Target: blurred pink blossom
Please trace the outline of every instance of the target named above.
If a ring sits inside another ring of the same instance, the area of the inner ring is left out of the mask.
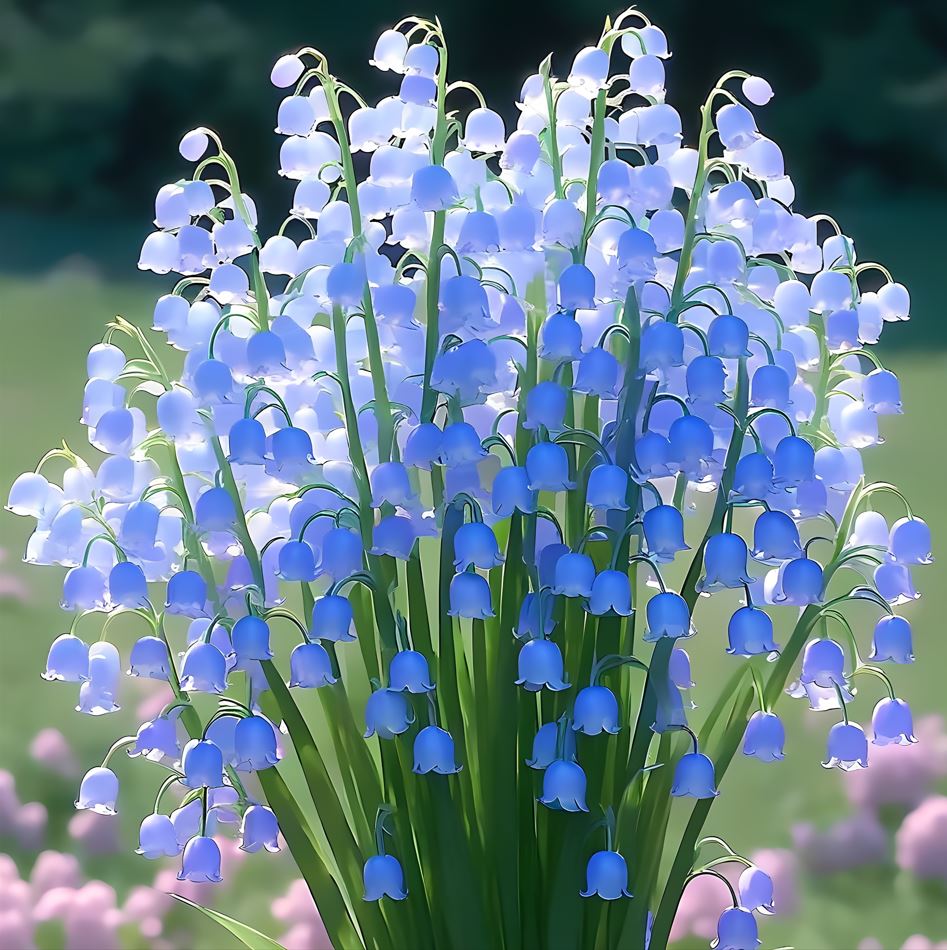
[[[944,731],[944,719],[940,716],[927,716],[917,722],[916,732],[919,743],[903,746],[897,745],[871,746],[871,768],[843,773],[844,790],[850,802],[860,808],[874,809],[888,804],[915,807],[929,794],[934,781],[947,774],[947,735]]]
[[[48,770],[65,778],[71,778],[77,776],[79,769],[78,764],[74,754],[66,738],[57,728],[45,728],[36,735],[31,743],[29,751],[33,760]]]
[[[947,884],[947,797],[936,795],[928,798],[906,816],[896,835],[896,862],[899,867],[922,879],[939,879]]]
[[[701,875],[689,881],[683,893],[671,928],[670,939],[671,943],[691,935],[708,940],[715,936],[718,918],[723,910],[732,904],[732,898],[725,884],[719,878],[709,875]],[[735,883],[740,870],[738,865],[725,865],[718,869]]]
[[[271,908],[274,917],[290,927],[277,941],[288,950],[331,950],[331,944],[325,928],[305,881],[298,879],[291,883],[285,895],[273,901]]]
[[[101,881],[91,881],[72,893],[73,899],[65,910],[64,923],[66,938],[66,950],[119,950],[118,928],[123,921],[121,912],[116,905],[116,894],[113,888]]]
[[[175,699],[169,685],[152,680],[136,677],[134,682],[146,693],[136,707],[136,716],[141,723],[155,719],[168,704]]]
[[[28,601],[29,588],[21,578],[6,570],[0,568],[0,600],[7,599],[24,603]],[[0,566],[8,560],[8,553],[6,549],[0,548]]]
[[[89,810],[78,811],[69,821],[68,830],[70,837],[78,843],[90,854],[98,855],[118,853],[122,849],[122,844],[119,823],[114,815],[102,815]]]
[[[859,811],[819,832],[811,823],[797,824],[792,830],[794,846],[802,861],[811,872],[824,874],[833,873],[867,865],[883,863],[886,859],[888,851],[887,833],[874,814],[868,811]]]
[[[173,898],[167,893],[148,886],[136,886],[129,893],[121,909],[126,920],[134,921],[140,933],[149,940],[153,940],[163,933],[163,918],[170,910],[174,903]]]
[[[48,818],[46,806],[39,802],[32,802],[21,805],[16,818],[16,837],[21,849],[28,851],[37,851],[43,846]]]
[[[774,902],[776,915],[784,917],[792,915],[798,911],[799,903],[799,889],[798,884],[799,862],[797,855],[789,849],[760,849],[750,854],[750,859],[758,866],[768,873],[774,884]]]
[[[78,860],[75,855],[49,850],[38,854],[30,875],[30,882],[34,898],[38,899],[53,888],[78,888],[83,880]]]

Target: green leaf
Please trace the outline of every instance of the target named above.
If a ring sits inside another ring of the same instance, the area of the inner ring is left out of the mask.
[[[254,950],[282,950],[281,945],[267,936],[251,927],[226,915],[202,906],[177,894],[170,895],[180,902],[194,908],[227,930],[244,946]]]

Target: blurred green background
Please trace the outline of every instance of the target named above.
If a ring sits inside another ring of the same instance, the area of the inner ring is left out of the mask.
[[[366,64],[378,32],[410,9],[370,0],[348,5],[104,0],[0,0],[0,312],[4,326],[0,357],[0,492],[62,437],[81,448],[86,438],[78,422],[86,352],[116,312],[147,326],[154,298],[170,284],[135,270],[138,248],[149,227],[155,190],[184,171],[175,147],[181,132],[202,123],[221,131],[267,224],[281,219],[292,189],[275,175],[279,140],[272,132],[279,95],[266,78],[278,54],[307,43],[327,51],[333,70],[369,96],[387,94],[388,84]],[[741,67],[769,78],[777,96],[758,117],[761,128],[779,142],[797,187],[797,211],[829,211],[854,238],[860,259],[881,260],[913,294],[912,323],[889,326],[878,350],[902,379],[906,416],[884,419],[885,445],[865,453],[870,475],[896,481],[935,530],[935,552],[947,558],[947,505],[942,494],[946,464],[947,345],[942,284],[947,248],[947,4],[923,0],[901,5],[854,1],[714,4],[664,0],[641,6],[668,34],[674,55],[668,64],[669,97],[691,130],[705,91],[725,68]],[[0,766],[15,773],[21,800],[44,800],[50,811],[48,846],[67,848],[73,788],[35,765],[27,747],[39,729],[55,724],[73,742],[84,767],[94,761],[119,731],[113,718],[94,720],[71,713],[72,691],[43,685],[38,677],[49,641],[61,631],[60,571],[21,566],[27,523],[7,515],[0,518],[0,629]],[[611,4],[554,0],[541,7],[451,1],[436,8],[451,41],[451,76],[474,79],[512,124],[519,83],[552,48],[555,68],[564,73],[576,48],[596,40]],[[775,768],[742,761],[729,774],[709,829],[727,834],[738,849],[790,846],[790,826],[804,819],[823,825],[846,814],[839,777],[818,768],[827,721],[806,728],[801,705],[785,701],[791,736],[787,760]],[[888,867],[807,884],[800,915],[764,925],[765,945],[845,949],[869,934],[896,948],[914,931],[947,938],[947,901],[900,878]],[[920,714],[944,711],[946,589],[938,566],[917,573],[923,600],[905,610],[915,626],[918,665],[897,671],[898,687]],[[242,916],[271,933],[278,932],[266,908],[292,872],[285,862],[259,886],[272,864],[256,855],[239,875]],[[155,870],[129,852],[87,860],[85,867],[124,893],[130,883],[150,880]],[[722,681],[728,662],[717,637],[694,640],[695,699]],[[854,714],[866,718],[875,694],[866,688]],[[203,930],[195,943],[220,947],[220,935]],[[30,859],[0,837],[0,851],[10,850],[27,870]],[[127,842],[134,833],[134,812],[122,819]]]

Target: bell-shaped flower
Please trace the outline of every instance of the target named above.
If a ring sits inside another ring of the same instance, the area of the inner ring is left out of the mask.
[[[587,486],[586,501],[589,506],[596,510],[628,510],[628,506],[626,501],[629,481],[627,472],[618,465],[606,464],[601,464],[593,468],[589,475]]]
[[[195,617],[204,615],[207,598],[207,585],[202,576],[195,571],[185,570],[172,575],[168,581],[165,608],[167,613]]]
[[[931,551],[931,532],[925,521],[915,517],[904,517],[895,522],[891,527],[888,544],[888,549],[893,559],[902,565],[929,564],[934,560]]]
[[[538,342],[538,354],[541,358],[555,363],[570,362],[580,359],[582,355],[582,328],[571,313],[559,312],[550,315],[540,327]]]
[[[479,108],[471,111],[467,116],[463,141],[464,147],[473,152],[490,153],[502,150],[506,136],[503,118],[497,113],[487,108]]]
[[[147,580],[140,566],[130,561],[120,561],[110,571],[108,581],[108,593],[110,603],[116,607],[123,607],[129,609],[137,609],[145,607],[148,602]]]
[[[788,488],[796,487],[802,483],[813,479],[815,474],[814,467],[815,454],[812,445],[804,439],[796,436],[786,436],[777,444],[774,457],[774,481],[777,486]]]
[[[683,365],[684,360],[683,355],[684,343],[683,332],[679,326],[662,320],[656,320],[646,326],[642,333],[641,340],[640,369],[642,374],[664,371]]]
[[[586,889],[580,892],[582,897],[597,896],[605,900],[615,900],[624,897],[629,898],[633,896],[628,889],[628,870],[624,857],[615,851],[603,850],[593,854],[588,860],[586,872]]]
[[[304,540],[288,540],[280,547],[278,557],[278,568],[277,573],[280,578],[288,582],[302,582],[307,583],[313,581],[317,576],[315,557],[312,547]]]
[[[872,717],[873,743],[880,746],[893,744],[902,745],[910,745],[918,740],[914,734],[912,711],[906,701],[885,696],[875,706]]]
[[[670,461],[676,465],[678,469],[694,479],[699,479],[704,475],[706,464],[713,459],[714,440],[713,431],[707,423],[697,415],[691,414],[676,419],[670,427],[668,436]]]
[[[171,818],[163,814],[149,814],[142,820],[139,832],[139,847],[135,852],[150,860],[175,856],[181,853],[182,847],[177,838]]]
[[[715,786],[714,764],[711,759],[702,753],[692,752],[684,755],[679,759],[675,767],[671,795],[677,797],[691,797],[699,799],[715,798],[719,793]]]
[[[231,531],[236,525],[237,514],[233,500],[227,490],[223,488],[210,488],[199,496],[195,505],[195,520],[198,527],[205,531],[213,532],[218,531]]]
[[[772,620],[763,610],[752,606],[746,606],[740,608],[731,615],[728,625],[728,635],[729,645],[726,651],[732,655],[747,657],[762,654],[768,654],[778,651],[779,647],[774,641],[774,628]]]
[[[273,853],[280,851],[279,840],[279,829],[276,817],[272,810],[264,805],[250,805],[244,814],[241,825],[241,850],[252,853],[263,850]]]
[[[503,563],[504,559],[499,550],[495,534],[489,526],[481,522],[468,522],[459,528],[454,536],[455,570],[466,571],[469,567],[474,566],[483,570],[488,570]]]
[[[750,718],[745,731],[742,750],[744,755],[756,758],[764,762],[772,762],[784,759],[785,729],[782,722],[777,715],[771,712],[756,711]]]
[[[531,758],[524,760],[528,766],[536,770],[545,770],[557,758],[557,751],[559,727],[555,721],[541,725],[534,738]]]
[[[249,615],[241,618],[235,623],[231,632],[233,651],[236,656],[238,665],[242,667],[250,660],[268,660],[272,658],[273,654],[270,648],[270,632],[269,625],[259,617]]]
[[[329,640],[335,642],[350,642],[356,639],[352,632],[354,628],[354,613],[351,602],[347,598],[340,595],[325,595],[314,602],[309,633],[312,638]]]
[[[867,407],[876,414],[883,415],[901,414],[902,408],[900,386],[897,376],[888,370],[875,369],[864,377],[862,381],[862,397]]]
[[[582,689],[575,698],[572,719],[572,730],[589,735],[597,735],[604,731],[616,735],[620,730],[618,701],[611,689],[600,685],[591,685]]]
[[[389,462],[378,465],[371,474],[372,502],[373,507],[379,507],[385,503],[401,507],[409,507],[415,503],[415,495],[410,483],[408,473],[404,465],[398,462]]]
[[[772,597],[774,603],[798,606],[821,603],[823,599],[824,583],[822,566],[815,561],[803,556],[784,563],[778,569],[775,586]]]
[[[765,499],[773,489],[773,464],[764,453],[750,453],[740,458],[735,469],[732,495],[733,499],[738,501],[761,500]]]
[[[679,510],[671,505],[659,505],[646,511],[643,518],[643,526],[648,553],[659,562],[671,561],[679,551],[689,550],[689,546],[684,543],[684,527],[683,518]]]
[[[220,649],[212,643],[198,641],[188,648],[184,656],[181,671],[181,690],[186,692],[224,693],[227,688],[227,661]]]
[[[184,774],[181,780],[186,787],[193,789],[218,787],[223,784],[223,757],[220,748],[214,743],[205,739],[192,739],[185,745],[182,755],[181,768]]]
[[[415,694],[424,694],[434,689],[427,658],[420,652],[413,650],[401,650],[394,655],[389,666],[389,690],[400,692],[406,691]]]
[[[81,782],[78,796],[75,802],[75,807],[80,810],[89,810],[102,815],[116,815],[116,805],[119,789],[118,778],[111,769],[104,767],[96,767],[87,771]]]
[[[873,574],[874,583],[880,595],[890,604],[896,606],[916,600],[920,597],[920,593],[915,589],[909,567],[896,562],[892,561],[883,563],[876,568]]]
[[[98,641],[89,648],[89,678],[80,686],[79,701],[76,710],[88,715],[98,716],[116,712],[120,708],[115,699],[119,683],[121,659],[117,649],[112,643],[105,641]]]
[[[383,854],[371,856],[366,862],[363,869],[364,901],[378,901],[385,896],[394,900],[404,900],[408,893],[405,887],[403,870],[399,861],[392,855]]]
[[[42,675],[45,680],[76,683],[88,679],[89,671],[89,646],[79,638],[71,634],[62,634],[55,639],[49,649],[45,672]]]
[[[601,346],[591,347],[580,359],[573,388],[577,392],[607,400],[617,398],[619,394],[622,370],[621,365],[613,355]]]
[[[904,664],[912,663],[914,659],[912,631],[910,622],[903,617],[892,615],[885,615],[877,623],[874,629],[870,659],[879,662],[891,661],[895,663]]]
[[[316,688],[334,684],[338,680],[333,676],[331,661],[328,653],[322,645],[316,642],[299,643],[293,650],[290,657],[290,674],[289,687],[310,688]]]
[[[659,255],[655,240],[651,233],[635,226],[624,231],[618,241],[616,252],[619,274],[631,281],[647,280],[656,276],[656,260]],[[600,175],[599,187],[601,191],[602,183]],[[628,166],[621,163],[626,169],[626,179]]]
[[[534,512],[536,507],[536,500],[534,492],[530,486],[530,478],[526,468],[519,466],[510,466],[501,469],[495,477],[492,488],[492,505],[494,513],[498,518],[510,517],[516,512],[527,514]]]
[[[293,85],[303,73],[305,67],[301,59],[296,54],[287,54],[280,57],[272,67],[270,77],[271,83],[278,88],[283,88]]]
[[[266,437],[264,428],[258,420],[251,418],[243,418],[236,421],[229,430],[228,443],[229,450],[228,461],[242,465],[261,465],[265,463],[265,449]]]
[[[441,453],[442,430],[433,423],[423,423],[411,430],[406,440],[402,456],[405,464],[428,471],[431,469],[432,463],[438,459]]]
[[[222,881],[221,870],[221,853],[217,842],[211,837],[198,835],[189,840],[184,849],[181,869],[177,876],[178,880],[196,883],[218,883]]]
[[[555,585],[552,593],[569,597],[591,597],[593,586],[596,574],[594,562],[587,554],[574,552],[568,552],[558,559],[555,569]]]
[[[722,362],[719,358],[711,356],[698,356],[688,364],[686,372],[686,382],[689,404],[696,406],[713,406],[726,400],[724,387],[727,374]]]
[[[652,479],[670,475],[670,443],[665,437],[656,432],[645,432],[635,443],[635,461],[633,467],[633,474],[636,481],[640,484]]]
[[[138,729],[134,743],[129,748],[128,753],[129,757],[143,756],[155,760],[160,761],[165,757],[172,759],[178,759],[180,752],[180,744],[178,740],[175,722],[169,716],[158,716],[154,720],[143,723]]]
[[[569,477],[569,461],[567,453],[561,445],[551,442],[539,442],[529,449],[526,460],[526,470],[528,478],[528,486],[531,491],[550,491],[554,492],[567,491],[575,487],[575,483]]]
[[[20,475],[15,479],[10,489],[6,508],[14,514],[36,518],[40,518],[50,496],[50,485],[46,478],[39,473],[28,472]]]
[[[421,211],[432,212],[442,211],[451,207],[460,197],[456,182],[447,169],[442,166],[434,164],[423,166],[415,171],[411,180],[410,199]]]
[[[291,477],[296,473],[308,470],[313,461],[313,454],[311,438],[305,430],[296,427],[288,426],[274,433],[271,440],[271,451],[274,469],[278,474]]]
[[[323,538],[320,571],[328,576],[334,581],[339,581],[361,570],[363,562],[363,547],[359,535],[345,528],[337,527],[329,530]]]
[[[82,611],[87,610],[102,610],[106,605],[106,579],[102,572],[92,566],[78,566],[70,569],[64,578],[61,605],[64,610]]]
[[[630,616],[632,612],[630,580],[627,573],[614,570],[604,570],[595,576],[586,609],[593,615],[602,616],[610,613],[620,616]]]
[[[406,561],[410,559],[418,533],[410,518],[396,515],[390,515],[381,519],[373,529],[371,554],[378,555],[386,555]]]
[[[586,801],[587,778],[581,766],[573,760],[557,758],[549,764],[544,773],[542,794],[538,801],[553,810],[560,810],[570,812],[588,812]]]
[[[167,680],[171,663],[166,644],[161,638],[154,636],[148,636],[137,639],[131,650],[129,675],[161,680]]]
[[[752,578],[747,574],[746,566],[748,553],[745,541],[738,535],[731,533],[714,534],[708,541],[704,551],[704,563],[705,573],[696,586],[699,592],[709,593],[726,588],[740,588],[752,582]]]
[[[473,462],[477,462],[488,454],[482,445],[481,440],[476,430],[473,426],[465,422],[455,422],[445,428],[442,433],[440,447],[439,461],[448,468]]]
[[[825,688],[847,687],[847,680],[844,672],[845,656],[841,646],[831,639],[816,639],[808,642],[804,650],[800,682],[805,685],[810,684]]]
[[[713,946],[718,950],[753,950],[761,944],[758,935],[758,927],[755,919],[751,911],[740,907],[729,907],[721,913],[717,923],[717,936]]]
[[[443,775],[455,774],[463,768],[455,763],[454,739],[446,730],[434,725],[428,725],[419,731],[414,741],[414,760],[413,771],[417,774],[428,774],[432,772]]]
[[[513,632],[518,639],[524,640],[547,637],[555,628],[556,622],[553,616],[555,603],[555,597],[547,591],[545,592],[530,592],[525,595],[522,602],[516,626]]]
[[[648,627],[643,639],[649,643],[664,637],[675,639],[693,636],[696,632],[691,622],[690,612],[687,603],[681,595],[671,591],[663,591],[656,594],[648,601],[646,611]]]
[[[277,746],[277,736],[273,726],[266,718],[256,715],[251,715],[238,720],[234,733],[234,745],[236,768],[242,771],[257,771],[269,768],[278,763],[280,757]]]
[[[789,407],[791,402],[790,391],[791,381],[785,369],[777,364],[765,364],[758,367],[752,375],[750,401],[753,406],[776,408],[784,410]]]
[[[366,726],[365,739],[377,734],[381,739],[391,739],[406,731],[416,717],[403,693],[390,689],[376,689],[368,698],[365,713]]]
[[[456,574],[451,582],[449,590],[449,615],[472,619],[486,619],[494,615],[489,584],[485,578],[474,572],[465,571]]]
[[[565,418],[567,399],[566,391],[555,381],[544,381],[539,383],[527,393],[525,419],[522,424],[526,430],[535,430],[542,427],[554,433],[561,431]]]
[[[558,281],[559,303],[562,310],[569,311],[580,309],[593,309],[595,305],[595,277],[592,271],[582,263],[575,263],[568,266],[561,274]]]
[[[714,318],[710,324],[707,333],[709,355],[723,359],[732,359],[751,356],[748,348],[749,336],[749,330],[747,324],[739,317],[727,313]]]
[[[772,563],[800,557],[802,553],[798,529],[794,521],[785,513],[775,510],[767,510],[759,515],[754,525],[752,556],[756,559],[765,562]]]
[[[844,771],[852,771],[868,767],[868,740],[861,726],[855,723],[840,722],[832,726],[827,736],[827,759],[821,764],[826,768],[838,767]]]

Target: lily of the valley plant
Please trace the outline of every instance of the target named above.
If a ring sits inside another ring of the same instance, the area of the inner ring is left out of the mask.
[[[119,317],[90,352],[82,412],[92,450],[86,459],[64,444],[14,483],[9,509],[38,519],[25,558],[67,567],[61,606],[72,618],[50,649],[46,677],[78,688],[78,712],[98,716],[118,710],[121,672],[168,681],[175,697],[158,717],[116,743],[83,780],[76,807],[114,813],[122,773],[155,783],[155,809],[140,822],[144,858],[181,854],[182,879],[220,880],[217,835],[235,821],[248,851],[288,846],[338,948],[665,947],[678,900],[691,879],[732,862],[745,866],[718,926],[720,948],[755,948],[758,916],[773,910],[772,881],[704,825],[733,758],[754,756],[785,781],[808,781],[801,765],[788,774],[777,702],[787,690],[823,714],[828,766],[867,767],[870,739],[846,710],[856,686],[876,692],[872,742],[913,743],[911,714],[881,666],[912,661],[911,628],[893,609],[915,598],[910,569],[931,559],[929,531],[892,484],[865,484],[860,451],[879,442],[879,416],[901,412],[898,380],[870,352],[885,323],[908,319],[909,295],[880,264],[862,263],[832,217],[793,212],[794,190],[778,146],[759,131],[755,111],[773,95],[766,80],[735,70],[720,78],[703,104],[696,147],[684,147],[680,114],[665,101],[666,37],[639,12],[626,11],[558,79],[548,58],[523,85],[512,130],[470,82],[452,80],[441,25],[412,16],[380,36],[371,62],[391,81],[391,94],[373,106],[332,73],[325,54],[308,47],[275,63],[281,176],[296,184],[291,211],[274,235],[264,239],[230,153],[212,130],[194,129],[179,144],[191,174],[160,189],[139,267],[182,277],[154,306],[153,334]],[[692,637],[733,669],[724,683],[705,680],[683,645]],[[56,459],[67,460],[61,488],[46,477]],[[690,727],[691,690],[702,708]]]

